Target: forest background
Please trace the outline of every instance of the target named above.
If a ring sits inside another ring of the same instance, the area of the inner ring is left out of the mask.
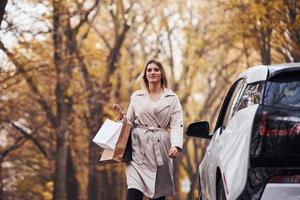
[[[179,96],[184,110],[185,126],[196,120],[206,120],[210,122],[212,131],[219,107],[229,86],[240,72],[253,65],[292,62],[300,61],[300,4],[298,0],[126,0],[0,0],[0,58],[0,200],[9,199],[37,200],[41,199],[68,200],[106,200],[125,199],[126,185],[123,165],[101,165],[98,161],[101,151],[91,140],[105,119],[115,117],[110,105],[118,101],[125,109],[129,102],[130,94],[139,87],[136,79],[149,59],[156,58],[164,64],[167,72],[170,86]],[[197,167],[203,157],[208,141],[185,137],[183,153],[175,162],[175,184],[177,195],[168,199],[192,200],[196,198],[198,186]]]

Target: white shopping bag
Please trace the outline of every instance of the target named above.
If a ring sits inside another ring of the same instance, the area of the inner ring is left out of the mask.
[[[118,139],[120,135],[122,127],[122,122],[117,122],[107,119],[105,121],[95,136],[92,141],[101,147],[105,149],[110,149],[114,150],[115,147]]]

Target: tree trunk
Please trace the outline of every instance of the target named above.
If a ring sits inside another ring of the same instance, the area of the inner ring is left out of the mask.
[[[94,108],[94,110],[91,123],[92,127],[90,127],[89,148],[89,166],[88,179],[89,177],[88,186],[88,200],[93,200],[115,199],[116,198],[111,198],[115,193],[115,191],[111,192],[110,193],[110,188],[114,188],[115,187],[111,185],[109,181],[108,174],[112,172],[105,169],[98,170],[98,166],[99,162],[98,161],[100,157],[100,152],[99,148],[91,141],[97,132],[99,127],[99,122],[101,122],[103,118],[103,114],[102,107],[99,107],[99,102]],[[93,98],[97,99],[97,95]]]
[[[99,150],[93,142],[92,144],[92,138],[93,138],[95,134],[94,130],[90,131],[89,143],[89,147],[88,170],[88,199],[91,200],[96,200],[101,198],[98,198],[98,190],[100,190],[99,177],[100,176],[98,171],[97,170],[97,165],[99,158]]]
[[[54,192],[53,199],[56,200],[65,200],[67,196],[66,191],[67,184],[66,183],[67,177],[66,179],[67,173],[67,151],[69,144],[69,127],[68,129],[70,108],[69,106],[65,104],[66,98],[63,94],[62,90],[61,89],[57,89],[56,94],[57,101],[58,119],[58,126],[56,129],[56,150],[55,167]],[[58,85],[59,84],[60,81],[58,81]],[[60,85],[57,87],[60,88]]]
[[[115,64],[116,64],[118,59],[121,47],[125,39],[126,34],[130,28],[125,22],[122,31],[115,41],[114,46],[107,58],[107,66],[108,68],[104,78],[101,84],[101,91],[94,89],[97,84],[91,81],[91,80],[84,62],[81,62],[81,69],[83,73],[87,91],[90,91],[90,96],[88,97],[88,101],[90,118],[87,123],[90,131],[89,138],[89,155],[88,190],[88,200],[116,199],[116,191],[110,192],[110,188],[115,188],[115,186],[109,184],[108,175],[109,171],[105,170],[100,172],[97,169],[97,165],[99,158],[99,149],[96,145],[91,142],[93,138],[97,132],[99,127],[99,123],[103,122],[104,115],[103,108],[105,103],[109,102],[111,85],[110,82],[110,76],[114,73],[116,68]]]
[[[105,190],[109,187],[106,175],[101,173],[97,168],[97,166],[100,154],[100,151],[96,144],[93,143],[92,140],[97,132],[101,123],[103,119],[103,107],[100,101],[101,99],[100,92],[97,88],[96,83],[92,81],[83,57],[81,54],[79,49],[76,50],[76,55],[79,62],[80,69],[85,83],[85,90],[88,91],[89,96],[87,98],[87,102],[89,111],[88,112],[88,116],[85,120],[86,126],[88,127],[89,133],[88,139],[89,143],[88,148],[88,179],[87,192],[88,190],[87,198],[90,200],[105,199],[109,199],[105,197]]]
[[[54,190],[53,199],[56,200],[65,200],[66,198],[66,166],[67,148],[66,143],[64,138],[58,137],[57,136],[56,143],[56,149],[55,166],[54,185]]]
[[[271,63],[271,41],[272,29],[270,28],[266,28],[262,27],[260,33],[260,42],[258,43],[262,44],[260,46],[260,52],[261,56],[262,64],[266,65],[270,65]]]
[[[292,57],[294,62],[300,62],[300,30],[298,22],[299,24],[300,7],[300,3],[296,0],[285,0],[284,3],[287,8],[288,14],[288,22],[289,22],[288,27],[291,43],[290,41],[291,50],[290,48],[290,53]]]
[[[62,2],[57,0],[53,0],[53,25],[54,61],[55,66],[56,70],[56,85],[55,89],[56,105],[57,114],[56,117],[56,127],[54,127],[56,130],[56,150],[54,183],[53,200],[65,200],[67,197],[66,189],[67,185],[66,181],[67,169],[67,150],[69,143],[69,117],[72,110],[72,98],[68,95],[67,91],[70,85],[71,77],[71,70],[73,66],[74,39],[70,25],[68,16],[64,12],[64,6]]]
[[[175,194],[174,200],[179,200],[180,186],[180,181],[179,183],[180,178],[178,177],[180,177],[179,170],[179,165],[180,161],[178,157],[177,159],[173,161],[174,175],[174,185],[176,196]]]
[[[196,173],[192,176],[190,182],[191,180],[191,185],[190,190],[188,194],[186,199],[188,200],[192,200],[195,199],[195,191],[198,181],[199,173],[198,175],[198,171],[197,169],[197,173]]]
[[[0,163],[0,200],[4,200],[4,190],[3,192],[4,188],[3,189],[4,186],[2,180],[3,179],[2,174],[2,165],[3,161],[1,158]]]
[[[79,185],[78,181],[76,177],[76,170],[72,156],[72,152],[70,146],[68,146],[67,151],[67,189],[66,187],[67,195],[67,200],[78,200],[79,198]]]

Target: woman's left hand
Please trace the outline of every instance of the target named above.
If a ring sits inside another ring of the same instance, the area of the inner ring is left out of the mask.
[[[172,158],[173,159],[178,157],[179,153],[178,149],[175,147],[171,147],[168,154],[169,158]]]

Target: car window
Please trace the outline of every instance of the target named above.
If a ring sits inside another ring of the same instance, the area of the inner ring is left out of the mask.
[[[238,100],[244,85],[244,80],[242,79],[237,82],[236,83],[233,87],[234,87],[233,91],[226,107],[227,107],[225,111],[224,119],[222,124],[222,128],[226,128],[227,125],[229,121],[233,116],[235,114],[234,111],[234,107],[237,101]]]
[[[276,77],[273,78],[267,82],[266,89],[264,97],[264,105],[267,105],[279,107],[291,107],[300,108],[300,72],[296,72],[291,73],[287,73],[281,74]]]
[[[264,85],[264,81],[261,82],[253,83],[246,86],[246,88],[241,96],[241,97],[236,104],[233,110],[234,110],[233,113],[234,113],[247,107],[260,103],[262,98],[262,93]]]

